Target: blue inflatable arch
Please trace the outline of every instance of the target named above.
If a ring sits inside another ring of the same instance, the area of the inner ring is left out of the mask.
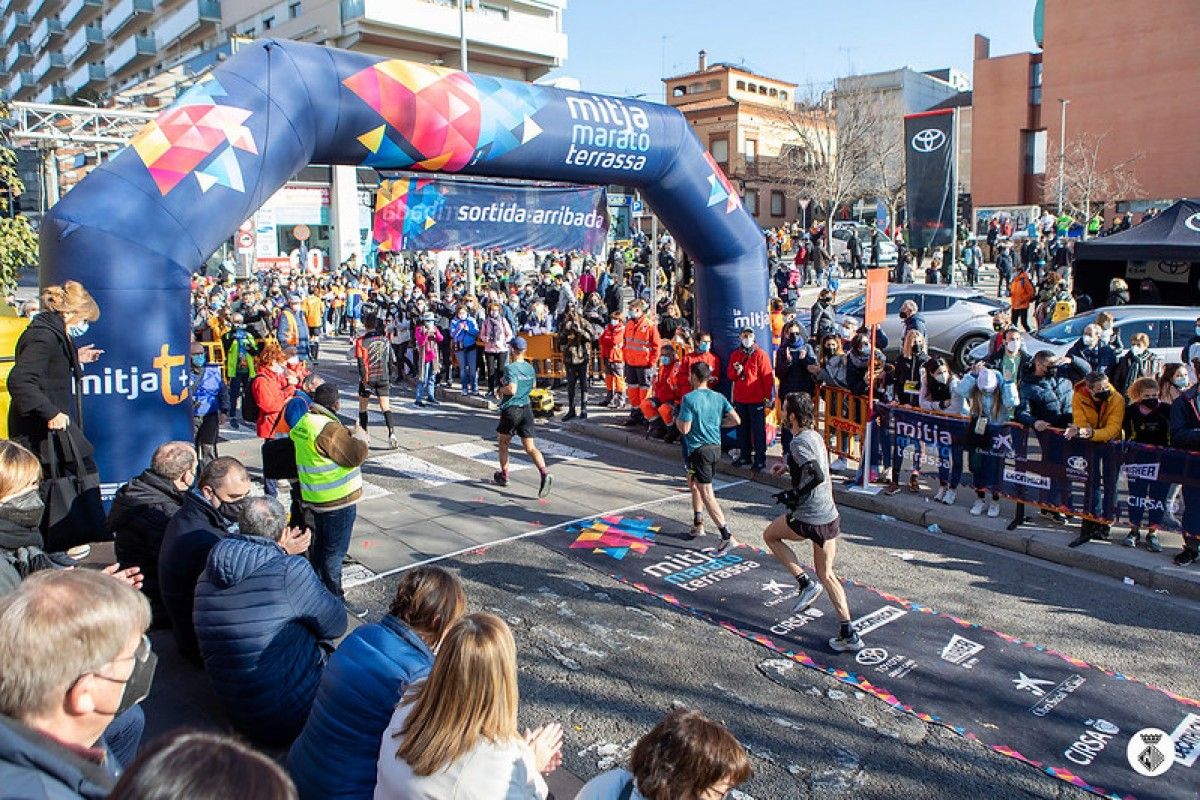
[[[91,173],[45,217],[41,237],[41,282],[81,281],[97,299],[103,314],[86,339],[107,351],[101,361],[87,368],[84,389],[85,421],[105,482],[124,481],[144,468],[154,447],[165,440],[192,438],[186,374],[190,335],[189,284],[192,273],[272,194],[309,162],[475,175],[635,186],[695,263],[698,324],[713,334],[715,349],[726,360],[743,325],[755,328],[760,342],[768,341],[768,280],[764,238],[735,191],[678,112],[662,105],[557,89],[289,41],[265,41],[243,49],[146,126],[127,149]]]

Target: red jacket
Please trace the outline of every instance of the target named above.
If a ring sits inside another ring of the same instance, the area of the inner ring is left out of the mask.
[[[732,381],[732,399],[734,403],[762,404],[772,399],[774,392],[774,375],[768,356],[762,348],[756,346],[749,354],[744,348],[738,347],[731,356],[726,376]],[[738,375],[736,368],[739,364],[743,366],[742,373]]]
[[[684,386],[683,396],[692,390],[688,378],[692,364],[702,361],[710,367],[711,375],[708,382],[708,388],[716,390],[720,380],[720,361],[718,356],[710,350],[708,353],[691,352],[684,356],[681,370]]]
[[[687,379],[687,371],[683,362],[677,360],[666,366],[659,366],[651,388],[651,395],[661,403],[674,403],[680,401],[685,394],[690,390],[690,385]]]
[[[623,347],[625,326],[622,324],[615,327],[610,324],[605,326],[599,340],[601,360],[606,363],[624,363]]]
[[[624,335],[623,348],[626,364],[633,367],[650,367],[655,364],[661,350],[661,339],[656,326],[652,323],[647,315],[643,315],[640,319],[627,321],[624,327]]]
[[[278,374],[270,370],[265,370],[257,375],[251,384],[251,391],[259,410],[256,426],[257,435],[264,439],[270,438],[274,432],[287,433],[287,428],[281,425],[277,432],[276,427],[282,410],[295,391],[295,387],[288,384],[286,373]]]

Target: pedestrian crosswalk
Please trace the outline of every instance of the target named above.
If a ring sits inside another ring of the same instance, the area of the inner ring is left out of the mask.
[[[493,470],[499,470],[498,452],[495,444],[486,444],[475,442],[461,442],[447,445],[440,445],[438,449],[451,454],[478,462]],[[555,442],[542,440],[537,445],[545,458],[569,461],[595,458],[596,454],[588,451]],[[531,468],[532,464],[521,447],[515,441],[510,451],[510,472]]]
[[[368,463],[376,469],[383,468],[396,476],[418,481],[432,487],[442,486],[451,483],[464,482],[470,480],[467,476],[404,452],[394,452],[390,454],[369,459]]]

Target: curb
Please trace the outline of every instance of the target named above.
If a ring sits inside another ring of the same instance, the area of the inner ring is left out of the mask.
[[[1178,597],[1200,601],[1200,570],[1175,566],[1165,554],[1121,548],[1116,538],[1111,544],[1092,544],[1078,548],[1066,547],[1074,529],[1045,527],[1029,522],[1014,531],[1007,530],[1009,518],[972,517],[964,507],[936,505],[931,502],[906,502],[910,497],[856,494],[835,482],[834,495],[838,504],[927,528],[935,523],[942,533],[986,544],[1121,581],[1129,577],[1137,585]],[[643,434],[601,423],[559,423],[563,429],[578,435],[593,437],[628,449],[641,450],[669,460],[679,457],[678,445],[669,445],[646,438]],[[719,472],[772,487],[787,488],[787,479],[734,466],[723,460],[716,465]]]

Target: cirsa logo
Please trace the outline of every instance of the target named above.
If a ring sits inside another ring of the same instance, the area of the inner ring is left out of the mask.
[[[928,128],[918,132],[912,137],[911,142],[913,149],[919,152],[926,153],[935,151],[941,148],[947,142],[947,135],[943,131],[932,128]]]
[[[1196,232],[1200,232],[1200,211],[1187,217],[1184,221],[1184,225],[1188,228]]]

